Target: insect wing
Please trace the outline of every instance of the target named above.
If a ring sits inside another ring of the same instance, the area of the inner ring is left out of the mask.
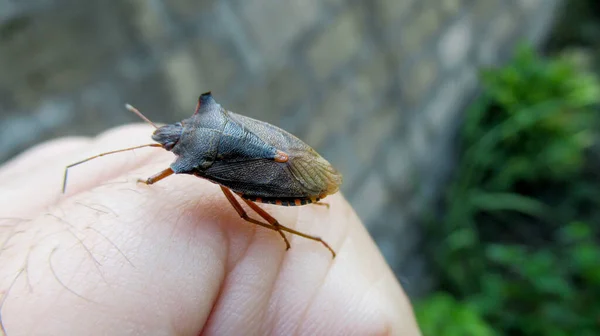
[[[262,197],[316,197],[335,193],[342,182],[342,176],[323,158],[309,146],[291,134],[271,124],[233,113],[227,112],[230,119],[239,124],[268,144],[288,154],[289,161],[281,163],[266,159],[219,162],[215,162],[205,173],[207,177],[236,191],[249,196]]]

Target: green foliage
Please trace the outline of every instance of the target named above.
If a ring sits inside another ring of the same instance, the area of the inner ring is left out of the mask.
[[[490,69],[482,73],[484,95],[468,112],[462,132],[463,150],[456,177],[449,189],[446,199],[444,217],[428,224],[429,251],[441,284],[440,293],[420,303],[417,309],[418,319],[425,335],[493,335],[492,330],[500,335],[596,335],[600,334],[600,231],[600,169],[589,164],[590,148],[595,137],[594,126],[598,120],[596,107],[600,100],[600,85],[596,77],[580,69],[567,58],[542,59],[529,48],[521,46],[510,64],[498,69]]]
[[[521,46],[511,64],[499,69],[491,69],[483,72],[482,78],[486,91],[481,103],[471,110],[466,120],[464,136],[465,144],[471,147],[465,162],[490,170],[482,172],[494,174],[494,179],[487,181],[492,188],[510,189],[511,185],[519,181],[530,181],[549,178],[557,180],[566,179],[579,172],[584,160],[584,150],[591,144],[592,136],[590,124],[595,119],[595,112],[588,106],[600,102],[600,87],[595,76],[579,71],[568,59],[544,60],[537,57],[531,49]],[[491,163],[504,163],[495,167]]]
[[[497,335],[482,318],[477,310],[465,304],[455,301],[451,296],[444,293],[440,293],[433,296],[415,306],[416,315],[424,335],[468,336],[492,336]]]

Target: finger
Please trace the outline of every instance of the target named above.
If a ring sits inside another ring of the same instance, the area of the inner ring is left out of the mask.
[[[209,313],[224,275],[224,264],[227,259],[227,242],[220,224],[219,202],[215,203],[210,194],[195,188],[184,189],[182,195],[175,189],[149,188],[133,183],[129,185],[110,184],[95,188],[88,193],[80,193],[66,199],[48,214],[42,213],[34,220],[20,226],[21,234],[12,236],[9,246],[0,254],[1,271],[0,290],[5,292],[6,304],[0,313],[9,334],[36,334],[37,327],[49,334],[122,334],[125,329],[144,334],[197,334]],[[149,174],[157,168],[151,165],[136,173],[141,176]],[[191,202],[192,198],[200,200],[201,209]],[[16,273],[20,275],[11,288]],[[166,197],[159,197],[162,191]]]
[[[144,333],[175,334],[195,334],[204,329],[206,334],[221,334],[223,330],[236,334],[261,334],[266,330],[285,333],[295,330],[303,334],[330,334],[335,330],[371,334],[412,328],[412,317],[406,299],[357,219],[343,200],[333,197],[330,221],[319,221],[320,226],[329,225],[323,236],[331,234],[341,239],[332,241],[338,252],[338,257],[330,267],[330,255],[322,246],[296,239],[292,239],[293,249],[286,253],[277,234],[266,230],[255,231],[240,222],[216,188],[191,186],[185,179],[177,179],[157,190],[141,188],[127,197],[112,185],[101,193],[81,194],[65,204],[62,213],[42,217],[31,223],[31,233],[35,227],[39,236],[50,237],[46,231],[53,232],[52,239],[32,239],[25,234],[14,238],[13,246],[36,242],[22,250],[18,259],[10,248],[0,258],[13,254],[10,260],[27,260],[27,272],[9,292],[20,300],[10,300],[1,314],[7,329],[35,333],[26,326],[35,326],[47,331],[90,332],[90,324],[98,334],[109,334],[126,327]],[[4,289],[15,278],[5,277],[0,283]],[[181,195],[186,195],[200,204],[188,203]],[[78,312],[78,319],[72,319],[74,306]],[[28,290],[28,283],[34,283],[37,290]],[[40,274],[31,281],[29,273]],[[149,197],[154,192],[165,197]],[[296,211],[313,211],[305,207]],[[317,218],[309,213],[308,218]]]
[[[265,255],[265,251],[258,246],[251,246],[243,258],[227,276],[219,298],[205,330],[206,335],[234,334],[317,335],[371,335],[390,334],[419,335],[418,329],[408,300],[374,243],[346,201],[340,195],[327,198],[331,205],[331,210],[314,207],[299,208],[298,227],[311,232],[322,232],[338,250],[338,256],[332,261],[322,257],[327,254],[319,244],[299,238],[292,239],[292,249],[286,253],[283,261],[271,255]],[[291,219],[283,214],[283,208],[280,218]]]
[[[373,241],[348,204],[343,202],[348,216],[345,222],[350,225],[350,230],[340,249],[339,259],[332,266],[318,289],[313,295],[301,318],[295,331],[301,335],[326,335],[334,329],[344,335],[420,335],[409,301],[389,267]],[[276,321],[279,327],[289,317],[284,315],[280,321]],[[287,310],[291,316],[298,316],[291,310]]]
[[[333,327],[347,324],[358,330],[385,330],[398,327],[385,318],[405,308],[409,311],[398,325],[412,328],[410,308],[397,283],[349,206],[340,198],[332,197],[331,213],[320,207],[283,208],[269,206],[269,211],[284,224],[293,226],[299,217],[297,229],[321,236],[330,242],[338,252],[338,257],[329,268],[330,256],[322,246],[311,241],[292,239],[292,249],[285,253],[279,236],[274,232],[254,227],[240,219],[215,185],[191,176],[174,176],[151,187],[128,184],[107,184],[67,199],[49,216],[42,216],[31,223],[27,232],[36,232],[36,239],[14,238],[13,246],[29,244],[15,260],[28,260],[28,268],[45,275],[35,286],[51,290],[37,291],[34,299],[24,275],[10,291],[23,298],[16,302],[12,300],[2,316],[12,327],[34,325],[55,330],[89,330],[92,323],[99,335],[134,325],[135,331],[168,334],[194,334],[206,327],[207,333],[231,325],[231,330],[246,331],[271,329],[285,331],[300,325],[300,330],[321,331],[328,327],[325,316]],[[128,180],[148,176],[166,167],[170,160],[162,159],[129,173]],[[370,290],[383,300],[365,300],[363,308],[347,304],[345,297],[356,287],[355,296]],[[318,314],[322,297],[328,298],[330,310],[345,313],[338,315]],[[11,271],[0,283],[0,289],[6,289],[17,271]],[[81,318],[72,320],[72,307],[77,307]],[[367,278],[359,273],[377,274],[378,269],[382,275]],[[111,322],[98,327],[98,320]],[[11,254],[6,250],[0,257],[4,257]],[[28,313],[10,315],[11,311]],[[323,219],[323,211],[331,217]],[[366,312],[361,318],[353,319]]]
[[[28,170],[23,170],[18,174],[14,173],[0,180],[2,187],[0,191],[0,204],[12,204],[12,207],[3,207],[0,213],[0,217],[30,217],[29,214],[60,201],[65,167],[71,163],[96,154],[124,146],[136,145],[151,142],[146,140],[151,129],[145,125],[129,125],[110,130],[89,142],[88,146],[78,147],[72,151],[59,152]],[[83,191],[101,183],[107,183],[117,178],[125,172],[138,166],[151,159],[153,155],[159,156],[169,153],[163,153],[155,149],[142,149],[126,153],[103,157],[86,165],[76,167],[69,172],[68,192],[74,193]],[[14,170],[17,164],[25,166],[36,162],[35,156],[25,156],[9,169]],[[41,149],[34,149],[32,153],[39,153]]]
[[[43,166],[49,161],[54,160],[57,156],[61,156],[66,153],[71,153],[76,151],[89,144],[90,139],[82,137],[67,137],[42,143],[22,153],[4,164],[0,169],[0,181],[7,180],[13,175],[28,173]]]

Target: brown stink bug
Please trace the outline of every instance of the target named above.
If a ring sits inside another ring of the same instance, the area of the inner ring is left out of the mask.
[[[161,147],[174,153],[177,157],[170,167],[140,182],[151,185],[173,174],[191,174],[211,181],[218,184],[231,205],[244,220],[278,232],[286,243],[286,251],[291,246],[283,231],[322,243],[335,256],[334,250],[321,238],[303,233],[282,225],[264,210],[253,202],[259,202],[285,206],[297,206],[316,203],[321,199],[337,192],[342,181],[342,176],[323,158],[316,151],[293,135],[273,125],[228,111],[215,101],[210,91],[199,96],[195,112],[192,116],[182,121],[158,127],[130,105],[126,107],[157,128],[151,136],[155,143],[103,153],[72,164],[66,167],[63,184],[63,194],[65,192],[68,169],[74,166],[101,156],[144,147]],[[266,221],[266,223],[249,217],[233,194],[237,194],[244,202]]]

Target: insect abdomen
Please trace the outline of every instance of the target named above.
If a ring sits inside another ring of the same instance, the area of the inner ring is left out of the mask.
[[[298,206],[305,205],[318,202],[321,198],[317,197],[309,198],[275,198],[257,197],[249,196],[241,194],[240,196],[245,199],[255,202],[261,203],[272,204],[282,206]]]

